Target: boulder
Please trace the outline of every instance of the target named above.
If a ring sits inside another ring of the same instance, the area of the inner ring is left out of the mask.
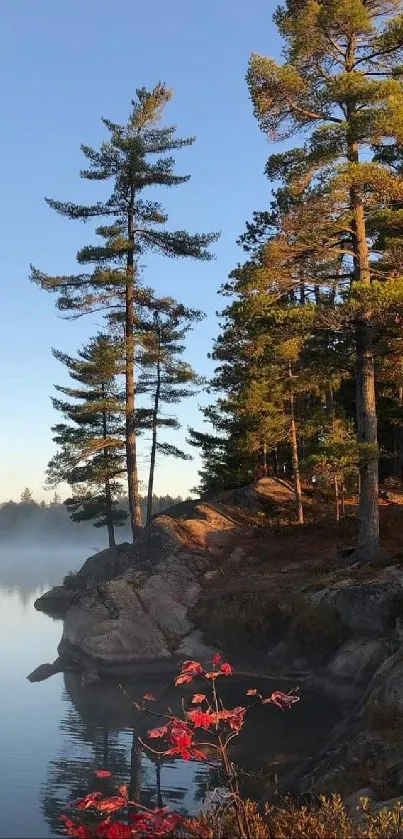
[[[383,705],[395,707],[398,706],[403,710],[403,649],[399,648],[394,654],[389,656],[378,669],[369,687],[369,701],[375,702]]]
[[[153,521],[150,530],[142,535],[129,552],[126,547],[121,553],[126,569],[109,579],[104,578],[113,572],[113,556],[103,551],[102,561],[106,558],[102,571],[96,569],[93,556],[83,567],[91,584],[79,593],[66,614],[59,652],[73,654],[78,660],[95,662],[98,673],[145,673],[153,666],[159,671],[176,670],[178,658],[186,648],[189,656],[198,654],[203,647],[188,613],[197,600],[200,592],[200,579],[205,573],[207,559],[185,549],[189,546],[188,534],[183,535],[174,519],[162,516]]]
[[[73,602],[75,595],[75,591],[64,586],[56,586],[35,600],[34,605],[35,609],[51,616],[60,617],[64,617]]]
[[[122,573],[134,563],[134,545],[129,543],[122,543],[112,548],[108,548],[89,557],[71,581],[70,585],[75,589],[90,588],[104,582],[112,579]]]
[[[329,663],[327,667],[328,674],[338,680],[348,681],[351,686],[362,688],[366,686],[387,654],[385,646],[380,641],[374,640],[367,640],[358,638],[352,639],[343,644]]]
[[[403,570],[394,566],[389,566],[382,569],[378,577],[370,577],[366,580],[357,581],[349,578],[337,582],[332,587],[324,588],[310,595],[309,602],[314,606],[321,604],[333,607],[338,613],[343,624],[355,632],[367,635],[376,635],[392,627],[395,619],[400,598],[403,606]]]

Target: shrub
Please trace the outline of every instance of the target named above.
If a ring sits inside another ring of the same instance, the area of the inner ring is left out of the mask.
[[[286,801],[282,807],[268,807],[261,813],[254,802],[249,801],[243,802],[251,839],[291,839],[296,836],[300,839],[394,839],[402,836],[403,824],[403,806],[397,802],[393,807],[376,812],[372,811],[368,799],[362,799],[357,817],[352,818],[347,812],[339,795],[334,795],[328,798],[322,797],[317,807],[299,806],[291,801]],[[200,822],[206,828],[209,839],[225,839],[230,836],[238,839],[239,835],[232,811],[223,812],[218,809],[209,812]]]
[[[293,619],[290,626],[290,635],[294,644],[299,651],[312,657],[323,659],[333,654],[347,638],[348,631],[334,608],[323,603],[316,606],[308,606],[300,611]]]
[[[401,740],[403,736],[403,711],[398,702],[393,701],[389,702],[374,700],[369,700],[366,705],[365,710],[365,719],[368,729],[375,732],[382,732],[383,736],[388,735],[394,740]]]
[[[78,585],[77,572],[70,571],[64,578],[63,580],[63,584],[66,588],[71,589],[78,588]]]
[[[193,610],[193,617],[196,623],[200,625],[210,643],[225,647],[229,650],[243,646],[253,646],[258,649],[267,648],[268,644],[272,643],[285,635],[291,619],[292,608],[290,603],[283,603],[267,593],[250,592],[232,594],[227,592],[219,597],[215,596],[202,598]]]

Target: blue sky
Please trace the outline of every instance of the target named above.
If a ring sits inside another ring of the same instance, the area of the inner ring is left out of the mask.
[[[221,231],[222,235],[214,250],[217,259],[209,264],[148,258],[145,283],[207,313],[189,340],[188,360],[204,375],[212,371],[207,356],[218,328],[215,311],[223,306],[217,290],[242,255],[235,243],[252,211],[268,205],[268,184],[262,173],[270,148],[254,120],[244,77],[251,50],[279,57],[280,44],[271,19],[276,3],[252,0],[246,4],[220,0],[137,3],[133,0],[84,0],[37,0],[23,3],[3,0],[0,37],[0,84],[3,128],[0,134],[0,176],[2,199],[0,203],[2,304],[0,308],[0,373],[2,388],[0,478],[0,501],[18,497],[25,486],[29,486],[37,498],[50,497],[43,489],[44,469],[54,450],[50,427],[58,419],[49,399],[54,384],[66,382],[65,372],[51,354],[51,346],[73,354],[102,324],[102,319],[67,322],[57,313],[54,298],[28,282],[29,262],[49,273],[74,272],[76,250],[92,240],[90,227],[62,219],[45,205],[44,196],[87,203],[102,198],[101,185],[80,180],[78,174],[82,161],[80,142],[97,146],[105,136],[100,116],[124,122],[136,87],[151,87],[160,79],[175,90],[175,96],[166,113],[167,122],[177,125],[181,136],[196,135],[196,144],[177,153],[177,171],[193,175],[189,183],[160,195],[170,217],[169,226],[195,231]],[[185,493],[197,482],[198,459],[187,465],[167,459],[157,467],[156,492]],[[178,412],[185,430],[188,425],[204,428],[197,404],[201,398],[183,403]],[[141,478],[146,479],[146,448],[140,454]]]

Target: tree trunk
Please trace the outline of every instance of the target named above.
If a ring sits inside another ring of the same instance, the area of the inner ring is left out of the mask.
[[[264,477],[267,477],[268,473],[267,454],[267,447],[266,443],[263,443],[262,450],[262,462]]]
[[[292,373],[291,364],[289,364],[289,391],[291,423],[291,433],[290,438],[292,454],[292,462],[294,486],[296,499],[298,521],[299,525],[304,523],[304,518],[302,496],[299,467],[298,447],[296,427],[294,401],[294,395],[292,381]]]
[[[141,798],[142,766],[142,749],[137,732],[133,728],[132,733],[132,743],[130,755],[130,779],[128,793],[130,802],[136,802],[140,803]],[[136,806],[132,804],[128,804],[128,821],[129,825],[132,823],[133,819],[137,812]]]
[[[337,475],[335,473],[334,477],[334,481],[335,503],[335,518],[337,523],[339,523],[340,519],[340,507],[339,488],[339,484]]]
[[[111,548],[116,546],[113,520],[112,499],[109,477],[106,477],[104,486],[105,498],[105,515],[107,526],[109,546]],[[107,440],[107,415],[105,409],[102,413],[102,419],[103,439]],[[107,467],[108,453],[108,447],[103,447],[103,455],[105,463],[105,467]],[[105,386],[103,382],[101,386],[102,397],[103,401],[105,398]]]
[[[157,802],[157,806],[162,809],[163,805],[163,801],[161,781],[161,759],[157,757],[155,761],[156,779]]]
[[[379,461],[377,439],[377,424],[373,340],[373,330],[368,314],[363,312],[355,330],[356,354],[356,399],[358,443],[370,447],[360,459],[360,486],[357,554],[363,559],[370,561],[379,553],[379,522],[378,477]],[[353,244],[355,275],[355,280],[365,284],[370,284],[370,273],[364,209],[362,199],[357,189],[353,186],[350,190],[351,205],[353,212]],[[358,149],[352,144],[351,156],[354,161],[358,161]]]
[[[158,327],[157,352],[158,352],[157,361],[157,377],[152,420],[152,440],[149,477],[148,487],[147,506],[146,525],[149,526],[151,521],[152,513],[153,486],[154,482],[157,441],[157,433],[159,406],[161,383],[161,360],[160,356],[161,350],[161,334],[160,327]]]
[[[379,553],[379,515],[378,482],[379,459],[377,440],[377,423],[375,385],[373,343],[373,330],[369,313],[364,310],[360,315],[355,330],[356,354],[356,399],[358,443],[368,447],[360,459],[360,485],[357,556],[370,562]],[[371,282],[369,256],[366,234],[366,224],[363,200],[360,189],[353,184],[350,188],[350,204],[352,215],[352,245],[354,264],[354,281],[368,286]],[[354,135],[355,106],[349,103],[347,114],[350,135],[347,139],[349,163],[355,165],[359,164],[359,147]],[[347,54],[346,70],[350,71],[354,58],[355,43],[351,39]]]
[[[369,446],[369,450],[363,452],[360,461],[360,484],[358,546],[357,551],[360,557],[369,561],[373,559],[379,552],[379,521],[378,476],[377,423],[375,397],[373,343],[372,327],[365,323],[359,323],[356,328],[356,380],[357,424],[358,440],[359,444]]]
[[[279,476],[279,470],[278,455],[278,451],[276,446],[273,450],[274,471],[275,477],[278,478]]]
[[[127,257],[126,300],[125,339],[126,415],[126,451],[129,509],[133,540],[136,538],[137,532],[142,523],[139,497],[135,421],[135,396],[134,355],[135,348],[134,339],[134,251],[130,250]],[[128,215],[128,239],[130,244],[134,246],[134,189],[132,186],[130,204]]]

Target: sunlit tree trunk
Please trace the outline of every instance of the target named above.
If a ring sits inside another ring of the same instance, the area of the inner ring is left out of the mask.
[[[156,387],[154,397],[154,405],[152,419],[152,440],[148,489],[147,505],[146,524],[150,525],[152,514],[152,505],[156,455],[157,443],[157,433],[160,395],[161,387],[161,360],[160,356],[161,348],[161,331],[158,327],[157,362],[157,374]]]
[[[292,459],[293,477],[296,500],[298,523],[303,525],[304,519],[302,493],[300,477],[299,464],[298,446],[295,416],[294,394],[292,380],[292,371],[291,364],[289,364],[289,390],[290,412],[290,439],[292,454]]]
[[[134,244],[134,200],[135,196],[134,187],[132,187],[128,217],[128,239],[131,246],[127,258],[126,305],[125,335],[126,395],[126,451],[129,509],[133,540],[136,538],[138,528],[142,526],[138,482],[136,437],[135,422],[135,391],[134,358],[135,351],[134,332],[134,256],[133,248]]]

